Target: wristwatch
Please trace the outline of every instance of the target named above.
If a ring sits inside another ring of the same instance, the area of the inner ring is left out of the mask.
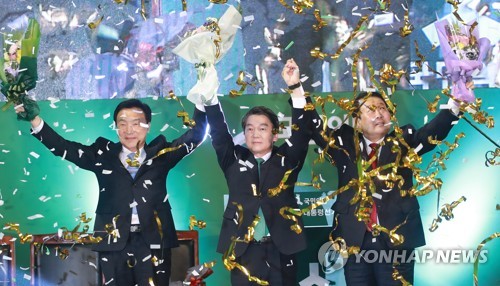
[[[299,88],[301,86],[301,82],[299,81],[298,83],[288,86],[289,91],[290,90],[293,90]]]

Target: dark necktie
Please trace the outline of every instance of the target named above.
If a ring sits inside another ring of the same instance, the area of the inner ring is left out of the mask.
[[[260,208],[259,206],[258,216],[259,214],[260,219],[254,230],[254,239],[257,241],[261,240],[266,234],[268,232],[261,206]],[[261,158],[256,158],[257,164],[257,168],[259,176],[259,180],[260,178],[260,168],[261,164],[265,161]]]
[[[369,146],[371,147],[371,151],[369,155],[369,159],[375,157],[375,159],[372,163],[371,165],[372,169],[376,169],[377,167],[378,155],[377,157],[378,152],[379,144],[375,143],[370,143]],[[370,219],[369,223],[367,227],[369,231],[372,231],[372,224],[377,223],[377,209],[375,201],[374,203],[373,201],[372,208],[370,215]]]

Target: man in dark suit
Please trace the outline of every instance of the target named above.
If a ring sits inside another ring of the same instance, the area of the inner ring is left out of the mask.
[[[212,143],[217,154],[219,164],[227,181],[229,192],[229,199],[224,213],[217,251],[235,256],[235,262],[248,269],[250,275],[259,279],[268,281],[272,285],[295,285],[297,268],[296,253],[306,248],[304,232],[295,233],[291,228],[294,222],[284,219],[280,214],[280,209],[284,207],[298,208],[294,193],[294,185],[305,158],[311,131],[311,111],[303,111],[307,100],[300,85],[298,68],[293,60],[288,60],[282,75],[292,92],[292,123],[298,128],[291,128],[291,137],[279,147],[273,145],[278,138],[279,122],[275,113],[267,107],[259,106],[250,109],[242,119],[242,125],[246,146],[236,145],[229,131],[220,105],[216,97],[208,100],[210,104],[205,103],[205,108],[210,128]],[[237,267],[231,271],[231,285],[258,285],[254,282],[250,282],[247,276]],[[234,239],[243,240],[256,216],[260,217],[253,236],[248,242],[236,242],[233,253],[229,253]],[[278,187],[284,178],[286,178],[283,186],[276,196],[272,196],[270,190]],[[299,219],[299,224],[302,229],[304,223]],[[287,171],[291,172],[286,179]]]
[[[404,279],[413,284],[414,260],[407,259],[414,248],[426,245],[417,197],[411,195],[401,196],[400,190],[409,190],[413,185],[413,173],[411,169],[402,166],[402,162],[397,159],[399,154],[402,161],[408,154],[408,148],[413,148],[420,155],[432,150],[436,146],[428,142],[428,137],[439,140],[445,139],[457,119],[458,109],[454,104],[452,110],[442,110],[429,122],[419,129],[407,124],[401,127],[401,133],[391,132],[391,114],[387,104],[382,95],[377,92],[362,92],[356,97],[354,105],[355,128],[345,124],[335,130],[328,129],[323,132],[321,119],[315,111],[313,139],[336,164],[338,172],[339,188],[345,187],[354,179],[359,179],[375,168],[396,162],[398,166],[396,174],[405,181],[400,188],[397,181],[392,186],[376,176],[371,177],[375,187],[375,192],[371,193],[367,183],[366,195],[373,200],[364,221],[359,221],[356,212],[360,206],[360,200],[355,200],[358,191],[358,187],[351,187],[338,195],[332,208],[335,212],[333,231],[333,238],[343,238],[348,246],[358,246],[362,250],[389,251],[399,250],[400,255],[406,254],[396,268]],[[369,264],[364,257],[350,255],[344,268],[347,285],[401,285],[400,281],[392,280],[393,263],[378,260]],[[376,224],[391,230],[399,226],[396,233],[404,236],[403,244],[393,243],[388,235],[382,231],[379,236],[373,229]],[[400,134],[406,145],[399,142],[400,153],[391,150]],[[379,175],[389,175],[394,169],[379,170]],[[359,168],[361,159],[367,162],[366,169]]]
[[[94,228],[94,236],[103,240],[93,245],[93,250],[98,252],[104,278],[105,285],[168,285],[171,266],[171,248],[179,246],[166,188],[166,179],[169,172],[180,160],[190,153],[203,141],[207,124],[205,113],[195,108],[193,117],[197,125],[172,142],[168,142],[164,136],[160,135],[147,144],[146,137],[150,127],[151,117],[151,108],[135,98],[121,102],[115,109],[114,118],[120,142],[116,142],[100,137],[90,146],[66,140],[58,134],[38,116],[31,119],[33,135],[43,143],[54,154],[74,163],[81,168],[93,172],[98,179],[99,190],[95,190],[99,195]],[[15,110],[19,113],[24,112],[24,107]]]

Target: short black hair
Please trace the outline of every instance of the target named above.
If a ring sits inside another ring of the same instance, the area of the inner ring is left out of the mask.
[[[277,115],[270,109],[264,106],[256,106],[252,108],[244,115],[243,119],[242,117],[241,125],[243,129],[243,133],[245,131],[245,127],[248,119],[251,115],[263,115],[267,117],[271,122],[275,131],[279,130],[279,121]]]
[[[377,97],[381,99],[388,108],[388,104],[386,103],[384,98],[381,93],[380,93],[376,91],[370,92],[364,91],[362,92],[361,92],[355,97],[353,107],[354,107],[352,115],[354,117],[358,117],[360,114],[360,109],[362,105],[369,97]]]
[[[152,115],[151,108],[146,104],[137,99],[128,99],[118,104],[114,112],[114,120],[116,124],[117,122],[117,117],[119,112],[124,109],[133,108],[137,108],[143,111],[144,115],[145,113],[146,123],[150,123]]]

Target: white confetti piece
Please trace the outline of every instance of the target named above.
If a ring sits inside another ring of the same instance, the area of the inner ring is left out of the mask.
[[[103,115],[103,119],[106,119],[110,117],[111,116],[110,113],[105,114]]]
[[[39,154],[38,154],[34,152],[30,152],[30,155],[35,158],[38,159],[40,157]]]
[[[313,87],[317,87],[321,85],[321,81],[317,81],[314,83],[310,85]]]
[[[282,35],[284,35],[285,34],[283,30],[277,29],[275,29],[273,30],[275,34]]]
[[[227,75],[224,79],[224,81],[226,81],[230,79],[234,76],[233,73],[231,73]]]
[[[112,170],[104,170],[103,169],[102,174],[107,175],[108,175],[112,173]]]
[[[203,201],[210,203],[210,200],[205,198],[203,198]]]
[[[423,144],[420,143],[415,149],[416,154],[417,153],[423,148]]]
[[[160,132],[164,132],[165,130],[169,128],[169,124],[167,122],[160,130]]]
[[[248,15],[244,17],[244,21],[246,22],[253,21],[255,20],[254,15]]]
[[[192,175],[186,175],[186,178],[191,178],[196,175],[195,174],[195,173],[190,174]]]
[[[37,219],[44,218],[44,216],[40,214],[36,214],[31,216],[30,217],[29,215],[28,220],[32,220]]]

